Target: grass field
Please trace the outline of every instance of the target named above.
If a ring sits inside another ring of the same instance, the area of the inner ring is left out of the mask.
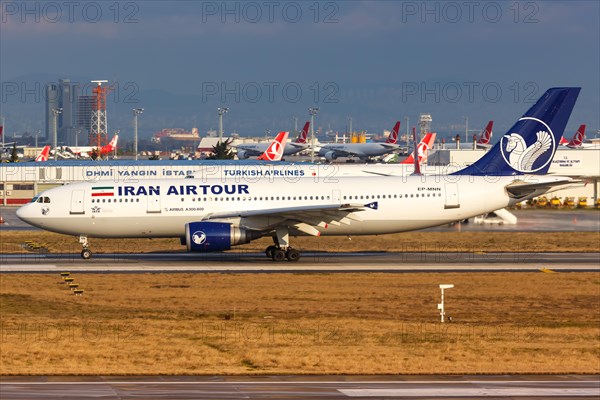
[[[334,374],[491,373],[600,373],[600,274],[596,273],[440,273],[232,274],[77,274],[73,276],[85,291],[84,296],[74,296],[57,274],[0,274],[1,343],[0,368],[2,374]],[[441,324],[436,306],[440,297],[439,283],[453,283],[456,287],[446,292],[446,310],[454,322]]]
[[[600,251],[600,232],[460,232],[413,232],[374,236],[355,236],[350,240],[346,237],[312,237],[292,238],[292,245],[304,251],[381,251],[418,252],[422,251],[435,252],[447,251],[468,252],[482,251],[491,252],[581,252]],[[30,240],[42,246],[44,251],[59,253],[80,253],[81,246],[75,237],[40,231],[0,231],[0,253],[32,252],[24,246],[25,241]],[[143,252],[185,251],[185,247],[180,244],[179,239],[100,239],[90,238],[90,245],[93,253],[114,252],[120,253]],[[262,238],[246,245],[234,247],[234,251],[262,251],[273,242],[270,238]]]

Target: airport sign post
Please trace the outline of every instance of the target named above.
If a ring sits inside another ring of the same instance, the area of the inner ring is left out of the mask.
[[[439,286],[441,290],[441,303],[438,304],[438,308],[440,311],[441,322],[443,323],[445,318],[444,303],[444,290],[447,289],[453,288],[455,286],[452,284],[440,284]]]

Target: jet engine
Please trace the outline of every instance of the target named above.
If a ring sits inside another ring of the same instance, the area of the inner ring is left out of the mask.
[[[195,252],[208,252],[229,250],[233,246],[247,243],[261,236],[258,232],[245,229],[229,223],[215,222],[193,222],[186,224],[185,232],[186,232],[185,242],[188,251]]]
[[[237,155],[238,159],[247,159],[249,158],[249,154],[246,152],[248,151],[242,150],[241,149],[237,151]]]
[[[337,159],[337,154],[333,151],[329,151],[325,153],[325,157],[327,161],[333,161]]]

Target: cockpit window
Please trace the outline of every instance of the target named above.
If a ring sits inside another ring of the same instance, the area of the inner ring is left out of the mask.
[[[32,199],[32,202],[43,203],[50,203],[50,198],[45,196],[44,196],[42,197],[34,197],[36,198]]]
[[[32,198],[31,203],[34,203],[38,201],[39,197],[37,196],[36,196]]]
[[[48,197],[43,197],[44,201],[44,203],[50,203],[50,198]]]

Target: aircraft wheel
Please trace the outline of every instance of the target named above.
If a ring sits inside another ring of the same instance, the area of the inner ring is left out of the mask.
[[[271,245],[266,248],[265,253],[268,258],[272,258],[273,256],[273,252],[278,249],[277,246]]]
[[[272,260],[276,262],[280,262],[284,260],[286,256],[286,254],[283,250],[279,249],[277,249],[272,252]]]
[[[92,253],[89,249],[85,248],[84,248],[81,253],[81,257],[86,260],[91,258],[92,257]]]
[[[298,250],[291,248],[289,248],[286,253],[286,259],[290,262],[296,262],[298,261],[300,257],[300,253]]]

